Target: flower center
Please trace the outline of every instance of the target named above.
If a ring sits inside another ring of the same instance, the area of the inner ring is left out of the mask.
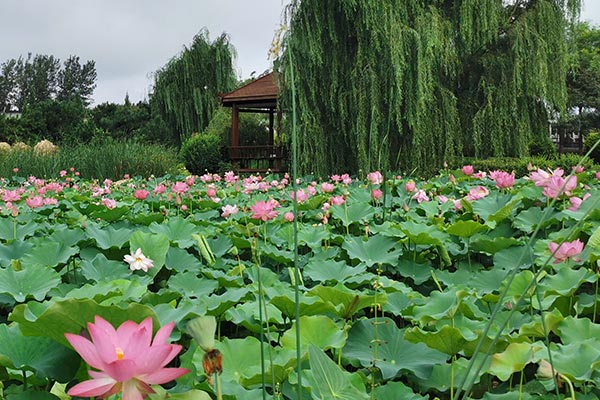
[[[119,347],[118,347],[114,350],[116,350],[117,360],[122,360],[124,355],[123,350]]]

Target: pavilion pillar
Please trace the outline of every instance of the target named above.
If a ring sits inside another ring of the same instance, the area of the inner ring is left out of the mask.
[[[231,147],[235,147],[239,146],[239,109],[237,105],[233,103],[232,110],[232,119],[231,142]]]
[[[272,146],[274,145],[274,111],[273,109],[269,109],[269,145]]]

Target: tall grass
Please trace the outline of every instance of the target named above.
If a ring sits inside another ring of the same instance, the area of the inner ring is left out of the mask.
[[[15,175],[24,176],[32,175],[45,178],[58,177],[60,170],[67,170],[72,167],[83,177],[87,179],[120,179],[126,174],[146,177],[151,175],[160,176],[175,171],[178,162],[177,151],[172,148],[155,144],[146,144],[130,141],[124,142],[98,142],[82,145],[62,145],[57,153],[47,155],[34,153],[33,149],[21,150],[16,150],[0,153],[0,177],[10,177]],[[18,173],[13,172],[18,167]]]

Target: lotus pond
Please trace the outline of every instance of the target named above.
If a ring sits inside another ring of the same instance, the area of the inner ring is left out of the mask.
[[[72,169],[51,180],[15,177],[2,181],[0,233],[0,399],[68,399],[71,387],[100,374],[90,353],[81,355],[72,348],[73,337],[91,337],[98,346],[98,331],[89,326],[100,318],[115,327],[152,324],[156,345],[168,339],[170,351],[179,353],[159,366],[189,370],[165,384],[142,386],[151,399],[297,399],[300,392],[304,399],[600,399],[600,319],[598,313],[600,238],[599,175],[594,171],[567,172],[534,170],[525,178],[498,171],[476,172],[467,167],[424,181],[372,172],[364,180],[337,175],[320,183],[304,178],[293,187],[286,176],[238,177],[231,173],[198,177],[127,178],[117,182],[85,181]],[[114,362],[140,357],[115,346]],[[215,327],[193,329],[193,322],[210,315]]]

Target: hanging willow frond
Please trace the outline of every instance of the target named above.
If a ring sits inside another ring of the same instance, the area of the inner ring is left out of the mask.
[[[217,96],[219,92],[230,92],[237,83],[233,66],[235,51],[230,43],[227,35],[223,34],[210,43],[208,31],[205,29],[195,36],[190,47],[185,47],[181,53],[170,60],[167,65],[155,73],[154,87],[150,100],[153,112],[158,114],[167,126],[173,143],[180,144],[195,132],[200,132],[205,129],[218,105]]]
[[[582,5],[577,0],[294,0],[288,10],[290,28],[284,41],[284,51],[279,61],[283,84],[282,103],[289,102],[287,51],[293,52],[298,108],[299,171],[324,176],[331,173],[397,169],[429,171],[453,157],[470,156],[521,156],[527,154],[529,141],[535,136],[547,134],[548,111],[564,109],[566,98],[565,76],[566,72],[567,27]]]

